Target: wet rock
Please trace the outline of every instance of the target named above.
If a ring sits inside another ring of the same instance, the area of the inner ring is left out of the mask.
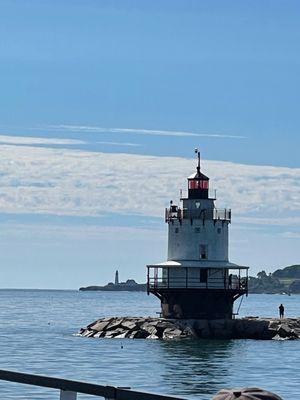
[[[129,330],[133,330],[137,327],[137,323],[135,321],[129,320],[123,320],[121,325],[124,329]]]
[[[119,328],[123,321],[123,319],[121,318],[117,318],[112,320],[111,320],[107,327],[106,326],[106,330],[114,330],[118,328]]]
[[[283,341],[290,340],[294,340],[297,338],[295,337],[282,337],[278,334],[276,335],[272,338],[272,340]]]
[[[151,334],[151,335],[146,338],[146,339],[157,340],[160,338],[154,334]]]
[[[98,321],[94,324],[90,326],[89,327],[89,328],[98,332],[105,330],[110,323],[110,320],[106,321]]]
[[[185,326],[183,330],[182,335],[184,335],[186,337],[197,337],[197,335],[195,329],[191,326]]]
[[[287,324],[282,324],[281,326],[280,324],[278,331],[277,331],[279,336],[282,338],[291,338],[296,337],[297,339],[298,335],[295,332],[293,328],[292,328]]]
[[[103,337],[106,338],[114,338],[116,335],[114,331],[107,331],[102,333],[104,334]]]
[[[113,334],[114,336],[112,337],[118,337],[116,336],[123,335],[124,333],[127,334],[128,334],[128,331],[124,331],[124,330],[123,328],[120,328],[116,329],[114,332],[113,330]]]
[[[146,339],[149,335],[144,331],[140,331],[136,330],[134,331],[129,334],[128,338],[137,339]]]
[[[110,317],[106,317],[104,318],[99,319],[101,320],[97,320],[88,325],[87,328],[88,329],[97,324],[99,321],[104,322],[109,322],[114,318]]]
[[[147,322],[145,322],[145,323],[141,325],[141,329],[148,333],[150,335],[154,334],[154,336],[157,332],[156,326],[154,324],[150,324]]]
[[[294,331],[298,338],[300,338],[300,329],[299,328],[295,328]]]
[[[171,329],[175,327],[174,326],[176,327],[176,322],[172,322],[168,320],[162,319],[158,319],[156,324],[154,325],[157,331],[157,333],[158,337],[163,338],[164,331],[169,328]]]
[[[172,328],[166,328],[163,333],[163,339],[174,339],[178,338],[182,335],[182,331],[180,329]]]
[[[104,336],[106,334],[103,332],[96,332],[93,337],[95,338],[99,338]]]
[[[113,337],[116,339],[122,339],[127,337],[128,333],[128,330],[127,332],[123,332]]]
[[[279,326],[279,324],[280,324],[278,320],[271,320],[269,323],[269,329],[277,330]]]
[[[85,337],[93,337],[95,333],[95,332],[90,330],[86,330],[83,335]]]

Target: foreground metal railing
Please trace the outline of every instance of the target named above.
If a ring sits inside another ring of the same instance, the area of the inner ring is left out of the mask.
[[[0,370],[0,380],[23,384],[60,390],[60,400],[76,400],[78,393],[103,397],[107,399],[126,400],[183,400],[182,398],[162,395],[136,391],[126,388],[121,388],[110,386],[97,385],[84,382],[63,379],[59,378],[22,373],[4,370]]]

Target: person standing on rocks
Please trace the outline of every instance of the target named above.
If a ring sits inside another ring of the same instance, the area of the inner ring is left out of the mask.
[[[279,309],[279,313],[280,319],[284,318],[284,308],[283,304],[280,304]]]

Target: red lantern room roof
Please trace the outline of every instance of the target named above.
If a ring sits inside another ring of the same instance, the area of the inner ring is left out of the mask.
[[[207,181],[210,179],[207,176],[202,173],[197,171],[197,172],[193,174],[188,177],[188,180],[194,180],[192,179],[199,180],[203,180]]]

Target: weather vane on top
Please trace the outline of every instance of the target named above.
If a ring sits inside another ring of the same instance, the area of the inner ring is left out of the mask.
[[[195,148],[195,153],[197,154],[198,160],[197,171],[199,175],[200,173],[200,152],[198,148]]]

